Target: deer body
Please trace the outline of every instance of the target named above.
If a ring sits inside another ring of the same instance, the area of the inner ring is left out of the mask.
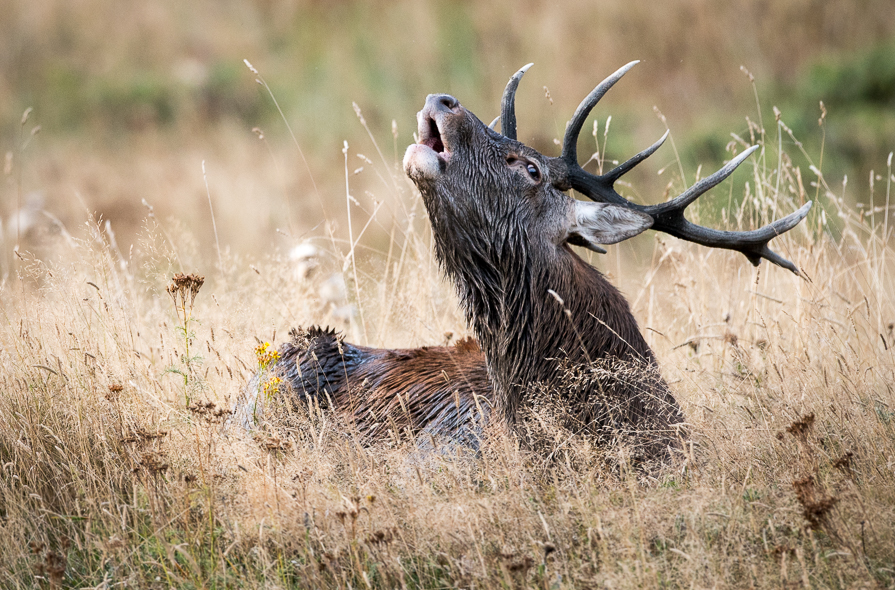
[[[318,344],[305,342],[287,346],[280,366],[292,390],[301,396],[318,395],[324,387],[339,410],[376,436],[385,428],[378,416],[395,416],[397,407],[417,421],[412,429],[464,441],[479,434],[485,417],[495,426],[512,432],[526,407],[537,403],[538,392],[553,391],[571,406],[577,425],[596,433],[614,432],[635,443],[646,457],[657,458],[678,441],[674,426],[684,420],[680,408],[657,370],[655,355],[646,343],[623,295],[570,248],[574,245],[605,253],[600,245],[618,243],[650,228],[705,245],[742,251],[755,265],[762,257],[797,273],[797,267],[768,249],[769,240],[795,226],[806,215],[811,204],[759,230],[727,233],[695,225],[684,219],[684,208],[727,176],[756,148],[751,148],[671,201],[651,206],[633,204],[614,191],[614,182],[657,149],[666,137],[603,176],[590,175],[577,165],[576,142],[586,117],[599,99],[637,62],[632,62],[602,82],[580,105],[568,126],[560,158],[547,157],[516,140],[514,102],[516,88],[528,65],[509,80],[502,104],[502,134],[485,125],[450,95],[430,95],[418,117],[419,142],[408,147],[403,166],[422,194],[433,231],[436,257],[458,293],[469,324],[480,344],[459,349],[427,348],[410,351],[386,351],[337,343],[332,332],[322,340],[326,355],[313,353]],[[579,201],[565,194],[572,187],[592,201]],[[474,412],[479,394],[491,410]]]
[[[426,443],[432,438],[439,444],[456,444],[476,450],[490,414],[491,388],[481,350],[475,340],[461,340],[453,346],[424,347],[413,349],[377,349],[344,342],[333,330],[313,327],[305,331],[293,330],[291,340],[279,348],[279,359],[271,370],[256,374],[237,403],[234,420],[245,428],[250,428],[264,412],[263,380],[272,375],[280,376],[286,383],[284,390],[292,393],[299,403],[312,403],[337,409],[342,419],[354,426],[367,441],[387,438],[389,429],[396,435],[425,435]]]

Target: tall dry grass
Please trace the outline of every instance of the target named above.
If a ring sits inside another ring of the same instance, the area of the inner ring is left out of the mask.
[[[751,129],[763,149],[744,179],[703,199],[734,203],[719,221],[703,206],[704,222],[746,229],[816,198],[816,209],[801,226],[775,241],[775,247],[805,269],[804,279],[765,265],[755,270],[739,255],[694,247],[665,237],[647,237],[595,260],[627,294],[691,427],[687,453],[661,472],[648,475],[607,460],[592,443],[556,428],[550,460],[498,439],[477,460],[417,459],[407,442],[364,448],[333,414],[312,409],[252,436],[224,427],[226,411],[256,366],[253,350],[261,341],[283,339],[289,326],[336,322],[356,340],[377,345],[419,345],[466,333],[461,316],[433,261],[421,203],[388,163],[377,167],[399,212],[388,244],[356,263],[365,224],[320,226],[296,252],[247,260],[224,247],[193,298],[197,282],[171,282],[174,271],[198,271],[199,247],[189,227],[147,217],[138,247],[122,253],[107,226],[88,221],[84,235],[56,234],[52,257],[16,253],[15,275],[4,283],[0,341],[0,585],[11,588],[50,587],[353,587],[862,587],[895,585],[895,307],[890,193],[894,170],[884,162],[874,190],[885,191],[887,207],[868,211],[845,206],[841,187],[829,186],[816,163],[807,161],[781,120],[772,130]],[[350,202],[350,190],[331,199]]]
[[[257,0],[234,2],[161,0],[145,6],[119,0],[0,0],[0,158],[11,157],[16,175],[0,184],[4,254],[16,244],[10,219],[20,210],[49,209],[66,226],[80,225],[86,212],[112,223],[124,254],[138,237],[146,199],[161,220],[174,216],[190,225],[200,242],[212,240],[200,163],[206,160],[210,187],[219,207],[218,230],[235,251],[256,255],[273,242],[265,233],[303,234],[323,215],[345,224],[342,207],[330,207],[328,197],[341,191],[341,141],[375,160],[365,133],[352,115],[352,101],[361,106],[373,129],[388,129],[393,119],[398,121],[399,141],[382,143],[387,156],[410,141],[414,116],[429,92],[450,92],[485,120],[497,115],[500,93],[509,75],[526,62],[534,62],[519,99],[520,138],[543,151],[556,154],[552,139],[561,137],[564,123],[596,81],[634,58],[644,62],[605,99],[612,107],[615,146],[622,154],[652,142],[663,132],[649,110],[657,104],[669,117],[679,138],[698,137],[698,156],[682,151],[684,161],[706,163],[722,154],[714,129],[736,128],[752,100],[738,66],[747,66],[778,105],[795,104],[811,123],[821,98],[834,116],[853,113],[850,123],[830,132],[826,150],[838,150],[837,169],[864,183],[866,172],[851,171],[853,159],[880,153],[891,104],[891,76],[860,59],[864,49],[887,46],[895,34],[895,16],[890,0],[751,0],[735,3],[684,0],[656,5],[619,0],[550,2],[472,2]],[[267,77],[302,143],[312,175],[290,148],[291,140],[273,103],[241,61],[247,58]],[[841,79],[862,99],[862,91],[873,95],[880,103],[832,105],[830,85]],[[817,93],[801,89],[810,68],[824,63],[837,71]],[[382,192],[378,178],[361,176],[354,197],[372,210],[364,191]],[[18,121],[26,108],[34,108],[24,138]],[[369,232],[386,249],[389,233],[375,226]],[[41,134],[28,141],[31,124],[42,126]],[[320,198],[310,187],[312,177],[321,189]],[[264,142],[250,130],[263,129]]]

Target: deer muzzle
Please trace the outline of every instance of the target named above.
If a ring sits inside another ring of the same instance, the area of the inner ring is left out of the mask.
[[[452,152],[446,129],[452,117],[461,116],[462,107],[457,99],[447,94],[428,95],[424,108],[417,114],[418,126],[418,142],[408,147],[404,159],[404,168],[409,177],[415,181],[432,180],[441,175],[450,159]]]

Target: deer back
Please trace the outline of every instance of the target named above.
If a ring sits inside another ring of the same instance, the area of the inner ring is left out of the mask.
[[[292,401],[301,404],[311,403],[336,410],[341,420],[355,429],[365,441],[382,440],[391,437],[421,437],[426,444],[431,437],[439,445],[458,445],[477,450],[490,413],[491,388],[481,350],[474,340],[464,339],[451,346],[437,346],[412,349],[383,349],[360,346],[346,342],[334,330],[314,327],[307,330],[293,330],[289,341],[280,346],[278,361],[271,367],[254,375],[237,403],[235,421],[247,429],[256,423],[264,411],[263,382],[274,376],[284,380],[275,395],[290,395]]]

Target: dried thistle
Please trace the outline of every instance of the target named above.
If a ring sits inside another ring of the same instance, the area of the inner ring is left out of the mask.
[[[811,413],[794,422],[785,430],[802,443],[807,443],[807,438],[809,433],[813,427],[815,421],[815,417],[814,413]]]
[[[256,439],[259,443],[261,447],[270,452],[279,451],[285,451],[291,449],[291,443],[276,436],[270,437],[256,437]]]
[[[852,462],[854,455],[852,451],[846,451],[842,456],[833,463],[833,466],[844,473],[848,477],[854,479],[854,472],[852,466]]]
[[[67,565],[67,557],[62,553],[47,549],[44,544],[35,545],[31,545],[32,552],[38,555],[43,552],[42,561],[35,564],[33,568],[35,575],[48,578],[50,583],[50,588],[61,588]]]
[[[204,283],[205,277],[194,274],[185,275],[181,273],[177,273],[172,277],[171,281],[166,290],[174,301],[175,307],[180,310],[185,310],[187,306],[187,298],[189,301],[189,307],[192,308],[196,296]]]
[[[373,545],[387,545],[393,541],[395,537],[394,529],[390,528],[382,530],[377,530],[366,538],[367,543]]]
[[[811,528],[816,530],[827,524],[827,517],[834,506],[838,503],[839,499],[831,496],[825,496],[818,490],[814,479],[811,475],[810,476],[794,481],[792,485],[795,490],[796,496],[803,509],[803,516],[808,521]]]
[[[507,565],[507,569],[511,572],[515,573],[518,572],[526,572],[532,567],[534,563],[534,559],[529,556],[524,556],[521,560],[511,563]]]
[[[739,347],[738,346],[738,335],[731,331],[726,331],[723,337],[723,341],[728,344],[735,348]]]
[[[53,551],[48,551],[45,557],[45,566],[50,580],[51,588],[57,588],[61,587],[67,566],[67,559],[63,554]]]
[[[189,405],[187,409],[192,413],[210,423],[222,423],[232,413],[230,410],[217,406],[214,402],[196,402]]]
[[[172,299],[178,319],[181,325],[177,327],[177,331],[181,333],[184,341],[185,353],[181,358],[182,363],[186,366],[186,371],[172,366],[169,371],[180,374],[183,378],[184,382],[186,405],[189,405],[190,398],[187,389],[190,379],[194,372],[194,364],[202,360],[199,356],[193,357],[190,353],[190,345],[194,336],[190,330],[194,300],[204,282],[204,277],[194,274],[185,275],[181,273],[177,273],[172,277],[171,282],[166,289]]]
[[[140,459],[137,463],[138,467],[134,469],[134,472],[144,471],[149,473],[154,476],[164,473],[169,467],[168,463],[164,462],[165,456],[161,453],[149,451],[142,454]]]
[[[162,431],[150,432],[140,427],[136,427],[132,432],[131,436],[125,437],[119,441],[123,443],[131,443],[144,444],[153,440],[162,438],[169,433],[166,431]]]
[[[115,402],[119,398],[121,393],[123,390],[123,386],[119,384],[113,384],[108,387],[108,391],[104,397],[110,402]]]

